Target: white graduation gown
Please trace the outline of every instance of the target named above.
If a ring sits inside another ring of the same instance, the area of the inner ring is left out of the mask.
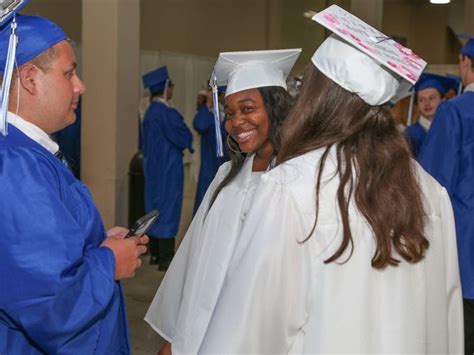
[[[230,162],[224,163],[220,168],[209,188],[155,296],[146,314],[145,319],[155,331],[172,344],[173,355],[196,353],[200,345],[215,306],[242,223],[248,210],[254,190],[262,173],[252,172],[253,155],[245,161],[241,170],[232,182],[222,189],[210,210],[208,212],[209,201],[217,187],[230,170]]]
[[[332,354],[339,353],[362,354],[461,354],[463,350],[463,325],[462,306],[453,215],[447,192],[414,162],[423,192],[427,215],[425,232],[430,244],[424,260],[413,265],[402,260],[399,266],[378,270],[370,267],[375,248],[372,230],[353,204],[350,208],[350,221],[354,245],[353,256],[344,264],[322,262],[338,249],[342,236],[342,229],[336,196],[339,179],[335,176],[335,150],[328,157],[321,187],[318,227],[306,243],[301,242],[311,231],[315,217],[315,179],[322,150],[317,150],[291,160],[263,175],[258,186],[231,261],[217,305],[200,349],[198,353],[284,354],[289,353]]]

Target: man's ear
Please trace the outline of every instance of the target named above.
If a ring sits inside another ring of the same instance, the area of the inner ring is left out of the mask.
[[[39,68],[32,64],[28,63],[19,68],[19,79],[21,87],[32,95],[36,94],[38,89],[37,86],[37,80],[39,72]]]

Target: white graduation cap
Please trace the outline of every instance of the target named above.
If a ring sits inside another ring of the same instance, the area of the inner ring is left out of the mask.
[[[290,72],[301,52],[301,49],[284,49],[280,50],[268,50],[250,51],[224,52],[220,53],[211,76],[210,85],[213,90],[214,115],[216,120],[217,156],[223,156],[223,150],[221,141],[219,111],[217,102],[218,90],[219,86],[227,86],[225,93],[226,97],[230,95],[244,90],[270,86],[278,86],[287,89],[286,80]]]
[[[216,77],[218,86],[227,85],[226,96],[230,95],[237,92],[249,89],[268,86],[279,86],[286,89],[286,79],[301,52],[301,49],[284,49],[282,50],[268,50],[252,51],[226,52],[220,53],[217,61],[214,67],[214,73]]]
[[[316,14],[312,19],[333,32],[333,34],[325,40],[313,55],[312,62],[322,73],[345,89],[356,94],[370,105],[381,105],[390,101],[395,102],[406,94],[418,79],[427,63],[413,52],[364,22],[355,16],[336,5],[333,5]]]

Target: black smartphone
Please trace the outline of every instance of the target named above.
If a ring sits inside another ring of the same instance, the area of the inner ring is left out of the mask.
[[[129,231],[125,238],[131,237],[134,236],[141,236],[145,234],[149,229],[153,223],[158,217],[159,216],[159,212],[157,210],[153,210],[138,219],[137,220]]]

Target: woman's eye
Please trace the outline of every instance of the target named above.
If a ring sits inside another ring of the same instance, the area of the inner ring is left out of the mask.
[[[242,110],[242,111],[247,113],[252,111],[253,108],[249,106],[245,106]]]
[[[225,113],[224,115],[224,119],[227,120],[228,120],[232,119],[233,115],[229,113]]]

